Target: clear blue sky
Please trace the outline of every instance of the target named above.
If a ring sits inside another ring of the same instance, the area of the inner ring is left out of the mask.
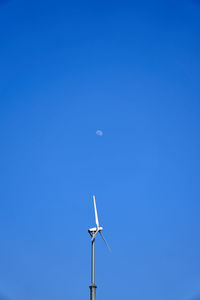
[[[118,0],[54,1],[41,0],[29,1],[5,0],[0,2],[0,298],[10,300],[66,300],[89,299],[90,269],[90,240],[86,229],[95,225],[91,195],[95,194],[101,224],[104,228],[104,234],[112,249],[111,255],[100,238],[96,242],[96,267],[97,299],[172,300],[193,300],[200,295],[200,98],[200,1],[189,0],[137,1]],[[95,135],[98,129],[103,131],[103,136]]]

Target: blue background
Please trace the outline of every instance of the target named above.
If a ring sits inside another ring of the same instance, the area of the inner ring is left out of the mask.
[[[26,1],[0,1],[0,298],[11,300],[89,299],[90,269],[90,239],[86,229],[95,225],[92,196],[96,195],[100,223],[104,228],[104,235],[113,250],[110,254],[99,236],[96,240],[96,267],[97,299],[178,300],[195,300],[200,294],[200,185],[200,83],[200,1],[184,0],[145,1],[111,0],[61,1],[44,0]],[[95,135],[98,129],[103,131],[103,136]]]

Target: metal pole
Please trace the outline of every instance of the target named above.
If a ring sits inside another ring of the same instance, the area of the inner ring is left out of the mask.
[[[95,284],[95,238],[92,242],[92,247],[91,251],[92,249],[91,257],[92,255],[91,264],[91,285],[89,286],[90,290],[90,300],[96,300],[96,290],[97,286]]]
[[[95,282],[95,238],[92,242],[92,258],[91,265],[92,263],[91,278],[91,283],[94,284]]]

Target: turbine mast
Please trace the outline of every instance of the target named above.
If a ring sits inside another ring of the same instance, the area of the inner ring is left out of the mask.
[[[96,300],[96,290],[97,286],[95,284],[95,239],[93,239],[91,245],[91,285],[89,286],[90,290],[90,300]],[[90,233],[93,238],[94,233],[90,232]]]

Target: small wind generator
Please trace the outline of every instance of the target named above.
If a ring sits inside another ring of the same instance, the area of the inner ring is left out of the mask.
[[[96,227],[89,229],[88,231],[92,238],[91,239],[92,252],[91,253],[91,285],[89,286],[90,290],[90,300],[96,300],[96,290],[97,286],[95,284],[95,238],[99,232],[102,238],[109,250],[111,250],[110,249],[106,241],[103,236],[102,232],[103,228],[99,226],[99,222],[98,217],[96,205],[95,196],[93,196],[94,207],[95,215]]]

